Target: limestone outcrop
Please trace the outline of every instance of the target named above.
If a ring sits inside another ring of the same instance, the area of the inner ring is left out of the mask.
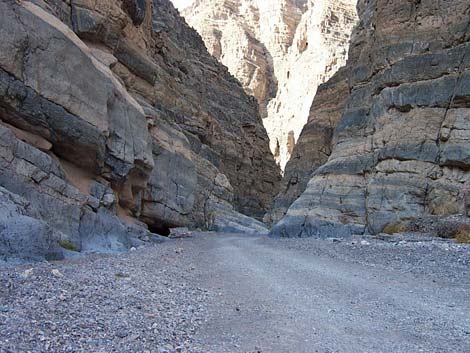
[[[108,0],[104,1],[78,0],[72,2],[59,0],[15,1],[1,0],[0,6],[0,202],[7,212],[0,219],[0,258],[21,257],[33,259],[40,257],[60,257],[70,251],[109,251],[122,250],[146,241],[162,241],[156,233],[166,233],[170,227],[186,226],[218,230],[244,231],[267,229],[249,215],[261,219],[278,187],[279,171],[269,150],[267,135],[258,112],[256,101],[245,94],[240,84],[207,52],[199,35],[187,26],[168,0]],[[27,226],[13,230],[17,217],[26,217],[42,231],[32,234]],[[12,233],[18,239],[29,239],[22,252],[17,241],[12,243]],[[31,244],[42,244],[33,253]]]
[[[454,0],[443,3],[439,1],[370,1],[360,0],[358,4],[360,24],[354,33],[345,70],[349,84],[346,106],[333,134],[332,152],[327,162],[313,172],[305,191],[292,205],[283,219],[274,228],[270,234],[280,236],[323,236],[386,232],[391,233],[404,229],[407,223],[419,218],[436,215],[447,215],[462,212],[461,186],[470,176],[470,7],[467,1]],[[301,139],[310,139],[308,125]],[[335,120],[336,108],[332,106],[331,118]],[[343,104],[340,98],[338,106]]]
[[[247,92],[255,96],[259,102],[261,114],[270,139],[270,147],[279,165],[284,168],[292,153],[295,144],[303,127],[307,121],[310,108],[318,86],[329,78],[345,63],[351,31],[357,20],[355,6],[357,0],[284,0],[276,1],[254,0],[199,0],[183,11],[186,19],[202,36],[209,51],[224,64],[228,67],[231,73],[240,80]]]

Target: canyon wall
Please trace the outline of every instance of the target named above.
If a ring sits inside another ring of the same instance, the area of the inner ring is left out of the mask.
[[[291,155],[302,128],[307,121],[311,105],[318,86],[332,76],[339,68],[345,64],[351,31],[356,22],[357,17],[355,8],[356,0],[284,0],[276,1],[254,0],[199,0],[184,11],[185,18],[202,36],[210,53],[227,66],[232,74],[240,80],[246,91],[258,100],[262,117],[270,139],[270,147],[279,165],[284,168]]]
[[[291,205],[305,190],[313,172],[322,165],[326,163],[331,153],[333,132],[341,117],[349,96],[349,90],[347,70],[344,66],[327,82],[319,86],[310,111],[308,121],[302,130],[299,139],[285,168],[283,178],[281,182],[280,191],[276,197],[270,210],[266,215],[265,220],[266,224],[275,224],[284,216]]]
[[[360,0],[358,4],[360,24],[353,36],[345,71],[349,81],[349,88],[338,102],[341,106],[345,95],[347,102],[333,135],[332,152],[327,162],[313,172],[305,191],[292,205],[285,216],[273,229],[271,234],[278,236],[329,236],[400,231],[411,220],[432,215],[446,215],[462,212],[463,205],[461,191],[462,183],[470,179],[470,7],[468,1],[454,0],[443,2],[437,0],[421,1]],[[311,134],[305,129],[302,139],[308,139]],[[337,115],[333,106],[332,118]]]
[[[122,250],[145,242],[162,240],[155,233],[167,233],[169,228],[182,226],[227,231],[265,232],[263,224],[245,215],[262,218],[278,188],[279,171],[269,150],[267,135],[258,112],[257,102],[246,94],[238,81],[208,53],[199,35],[187,26],[168,0],[108,0],[104,1],[82,0],[69,1],[55,0],[16,1],[0,0],[0,259],[25,258],[29,259],[60,258],[72,251],[111,251]]]

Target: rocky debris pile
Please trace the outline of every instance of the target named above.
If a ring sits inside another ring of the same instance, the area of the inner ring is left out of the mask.
[[[181,258],[186,254],[175,252],[173,243],[170,247],[144,248],[117,256],[95,255],[78,260],[55,263],[44,263],[13,268],[0,269],[0,352],[99,352],[103,351],[172,353],[177,352],[197,352],[193,347],[193,336],[205,318],[206,306],[210,293],[196,286],[190,267],[182,264]]]
[[[470,19],[468,1],[452,0],[443,5],[440,1],[420,2],[396,1],[392,2],[362,0],[357,3],[361,22],[353,35],[346,70],[350,90],[344,90],[347,102],[333,135],[332,152],[327,162],[314,171],[304,192],[290,207],[286,215],[272,230],[274,236],[342,236],[367,233],[379,233],[387,229],[399,228],[402,223],[430,215],[443,216],[462,213],[463,205],[461,191],[462,184],[470,178],[469,170],[470,132],[468,126],[470,107]],[[331,106],[333,122],[338,110]],[[339,106],[344,104],[344,96],[337,101]],[[303,135],[308,139],[310,134]]]
[[[186,19],[201,35],[210,53],[227,66],[232,74],[238,78],[247,92],[257,98],[264,124],[270,138],[270,147],[282,170],[291,156],[293,148],[308,117],[310,108],[318,86],[332,76],[346,61],[350,35],[358,17],[355,8],[357,0],[282,0],[278,1],[248,0],[224,1],[203,0],[195,2],[183,12]]]
[[[47,0],[43,1],[1,1],[0,9],[0,188],[9,215],[0,219],[0,258],[22,257],[33,258],[62,256],[52,244],[50,253],[45,250],[45,244],[59,243],[61,251],[113,251],[126,249],[144,241],[160,241],[153,233],[167,234],[172,227],[220,229],[220,225],[242,218],[238,231],[260,226],[259,222],[247,216],[262,218],[278,188],[279,171],[269,150],[268,140],[254,100],[245,94],[239,83],[207,51],[199,35],[188,27],[168,0],[132,0],[80,1]],[[15,224],[16,214],[44,229],[36,234]],[[26,246],[11,241],[13,234]],[[42,245],[32,251],[32,244]]]
[[[396,231],[400,232],[404,230],[406,232],[411,232],[423,234],[428,234],[434,236],[451,239],[456,238],[458,242],[470,243],[470,218],[462,215],[440,216],[432,215],[430,216],[422,217],[411,221],[402,223],[400,229],[391,229],[389,233]]]

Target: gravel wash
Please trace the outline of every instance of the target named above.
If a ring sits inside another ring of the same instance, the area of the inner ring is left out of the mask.
[[[460,244],[452,240],[413,234],[391,235],[366,236],[354,236],[350,238],[330,238],[325,240],[308,238],[284,239],[274,242],[268,242],[279,249],[290,250],[314,256],[363,265],[369,267],[419,275],[423,275],[430,279],[444,280],[450,283],[463,283],[470,284],[470,244]]]
[[[32,264],[0,269],[0,352],[158,352],[196,352],[192,347],[192,337],[204,316],[208,293],[192,284],[191,266],[186,266],[181,260],[184,255],[176,240],[155,247],[138,249],[125,254],[103,255],[93,255],[63,262]]]
[[[466,353],[470,334],[470,245],[461,245],[448,240],[418,236],[368,237],[354,237],[346,239],[272,239],[267,237],[209,233],[193,233],[192,238],[172,239],[155,247],[141,248],[122,254],[96,254],[59,262],[0,266],[0,353],[60,353],[64,352],[123,353],[172,353],[176,352],[207,353],[416,353]]]

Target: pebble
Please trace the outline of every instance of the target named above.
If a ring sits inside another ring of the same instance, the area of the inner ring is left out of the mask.
[[[53,276],[57,277],[58,278],[62,278],[65,276],[57,269],[53,269],[51,272]]]
[[[126,338],[124,337],[128,336],[128,332],[123,330],[119,331],[116,334],[117,337],[122,338]]]
[[[31,277],[33,274],[33,270],[34,272],[33,268],[32,268],[25,270],[21,275],[21,276],[23,279],[27,279]]]

